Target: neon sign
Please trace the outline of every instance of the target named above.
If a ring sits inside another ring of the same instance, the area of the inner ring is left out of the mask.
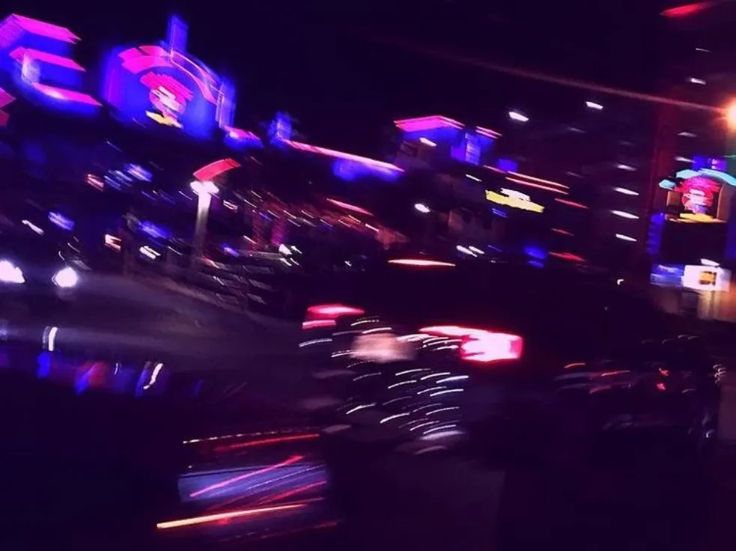
[[[518,209],[536,213],[542,213],[546,207],[531,201],[529,196],[514,190],[503,188],[500,193],[489,190],[486,191],[486,199],[493,203]]]

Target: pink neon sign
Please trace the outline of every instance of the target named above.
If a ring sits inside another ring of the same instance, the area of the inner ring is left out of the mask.
[[[84,71],[86,70],[73,59],[57,55],[34,49],[19,47],[10,52],[10,57],[16,60],[17,62],[22,63],[28,60],[33,61],[39,61],[67,68],[78,71]]]
[[[230,158],[224,158],[205,165],[193,173],[195,178],[200,181],[210,181],[217,176],[225,172],[241,166],[238,162]]]
[[[0,89],[0,127],[6,126],[9,119],[9,114],[2,109],[4,108],[15,100],[14,96],[13,96],[1,88]]]
[[[98,107],[101,106],[100,102],[91,96],[87,94],[68,89],[37,83],[33,83],[32,86],[38,91],[51,98],[64,101],[76,102]]]
[[[69,43],[75,43],[81,39],[68,29],[60,26],[16,14],[13,14],[6,19],[4,25],[15,25],[28,32],[36,35],[43,36],[56,40]],[[0,28],[0,33],[3,31]]]
[[[397,120],[393,122],[399,129],[405,132],[415,132],[432,130],[442,128],[449,128],[460,129],[465,128],[463,124],[457,121],[443,116],[436,115],[430,116]]]

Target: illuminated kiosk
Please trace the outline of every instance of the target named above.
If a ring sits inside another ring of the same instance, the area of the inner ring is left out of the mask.
[[[717,159],[707,159],[703,162],[697,158],[693,168],[678,171],[674,176],[659,181],[659,189],[665,191],[663,209],[652,216],[648,239],[648,251],[653,260],[650,282],[657,287],[681,292],[669,295],[672,301],[676,296],[680,304],[669,306],[673,310],[696,310],[700,317],[736,320],[736,293],[731,292],[731,271],[736,263],[736,218],[733,214],[733,204],[736,191],[736,179],[725,171],[725,162]]]

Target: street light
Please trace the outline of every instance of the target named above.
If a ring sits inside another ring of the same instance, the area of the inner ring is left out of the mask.
[[[732,131],[736,130],[736,100],[733,100],[726,106],[725,111],[725,115],[728,128]]]
[[[209,210],[212,196],[218,193],[218,187],[211,181],[203,181],[195,180],[190,183],[191,190],[198,196],[198,204],[192,254],[192,265],[196,264],[202,257],[203,253]]]

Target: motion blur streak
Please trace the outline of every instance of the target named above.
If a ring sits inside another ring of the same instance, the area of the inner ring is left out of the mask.
[[[289,465],[299,461],[305,457],[298,455],[293,455],[284,461],[267,467],[262,469],[234,477],[211,485],[191,493],[189,497],[196,497],[205,493],[222,488],[237,482],[262,474],[275,470],[281,467]]]
[[[285,511],[304,508],[308,503],[300,503],[288,504],[277,506],[239,510],[182,519],[157,523],[156,528],[160,530],[176,528],[227,520],[240,517],[249,516],[267,513]]]
[[[455,267],[455,263],[434,260],[418,259],[392,259],[387,262],[390,264],[417,267]]]
[[[514,178],[507,176],[506,179],[508,180],[525,186],[532,187],[566,195],[568,193],[562,189],[536,183],[526,181],[518,178]]]
[[[256,440],[223,446],[219,446],[215,448],[215,452],[219,452],[256,447],[287,442],[304,441],[313,440],[319,438],[319,433],[306,433],[306,434],[268,438],[264,439]]]
[[[723,108],[704,104],[675,99],[668,97],[628,90],[599,84],[574,78],[520,68],[491,62],[476,58],[460,55],[440,49],[420,44],[411,43],[399,38],[385,37],[372,37],[371,39],[377,42],[397,46],[416,53],[441,59],[452,62],[529,79],[621,97],[653,103],[668,105],[687,109],[700,110],[716,113],[722,112]]]
[[[262,501],[257,503],[262,505],[275,502],[295,495],[301,493],[320,487],[324,486],[328,483],[325,480],[316,482],[300,486],[296,488],[291,489],[267,498]]]

